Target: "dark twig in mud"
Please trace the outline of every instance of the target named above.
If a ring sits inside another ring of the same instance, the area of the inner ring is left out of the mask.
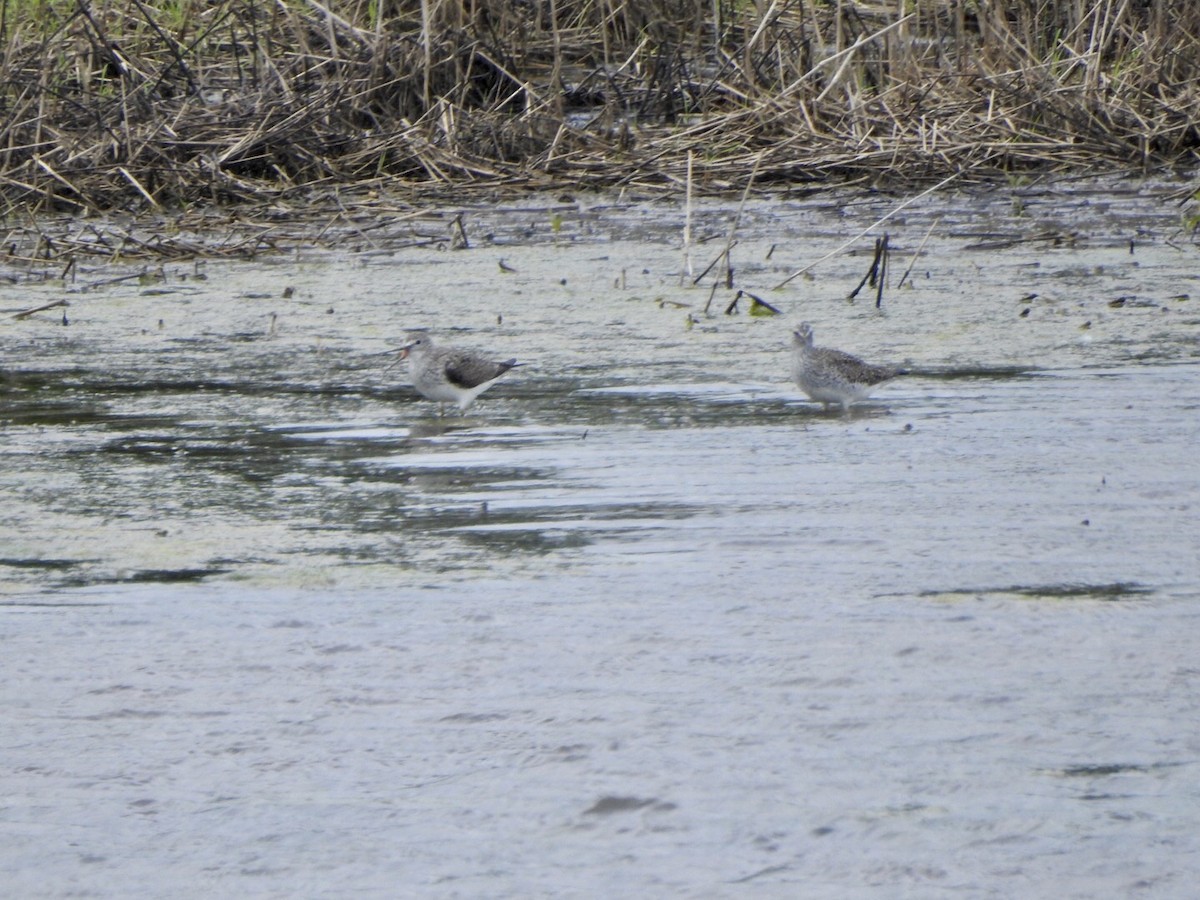
[[[470,245],[463,222],[463,216],[460,212],[453,220],[450,225],[451,233],[451,237],[450,250],[462,250],[469,249]]]
[[[884,289],[885,289],[890,261],[889,237],[886,231],[878,243],[878,270],[875,277],[876,294],[875,303],[876,309],[881,309]]]
[[[697,285],[719,264],[724,261],[725,263],[725,274],[724,281],[727,288],[732,288],[732,269],[728,262],[729,251],[738,244],[735,240],[724,248],[705,268],[700,274],[693,279],[693,286]]]
[[[960,173],[956,173],[951,175],[934,185],[909,198],[889,211],[874,222],[832,250],[813,262],[795,271],[782,281],[775,285],[775,289],[780,289],[796,278],[804,274],[823,262],[839,254],[858,240],[907,207],[924,197],[958,178]]]
[[[886,274],[889,255],[889,238],[886,232],[875,241],[874,252],[871,264],[867,272],[848,296],[849,301],[853,301],[864,286],[868,284],[876,288],[876,308],[881,308],[882,298],[886,278]]]

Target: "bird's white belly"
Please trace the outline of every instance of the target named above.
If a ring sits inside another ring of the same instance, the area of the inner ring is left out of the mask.
[[[845,400],[861,399],[865,394],[848,385],[839,386],[802,384],[802,387],[811,399],[824,403],[841,403]]]
[[[432,378],[416,378],[413,385],[421,395],[430,400],[437,402],[457,402],[464,395],[465,391],[443,380]]]

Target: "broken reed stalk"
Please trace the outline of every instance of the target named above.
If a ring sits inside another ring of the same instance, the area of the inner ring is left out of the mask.
[[[731,260],[731,250],[736,244],[735,236],[738,225],[750,192],[755,180],[763,154],[761,152],[743,190],[740,202],[736,210],[728,231],[726,242],[719,254],[705,269],[702,273],[693,280],[693,285],[698,284],[719,262],[724,261],[724,281],[727,288],[732,290],[733,284],[733,272]]]
[[[698,285],[716,266],[726,259],[727,252],[738,242],[734,241],[729,247],[722,250],[705,268],[700,274],[693,279],[692,284],[694,286]],[[731,271],[727,264],[726,269],[726,282],[731,281]],[[732,284],[727,284],[727,287],[732,287]],[[714,283],[720,283],[720,281],[715,280]]]
[[[795,271],[782,281],[775,285],[775,289],[781,289],[793,280],[811,270],[821,263],[837,255],[895,215],[922,198],[934,192],[960,177],[961,173],[954,173],[936,184],[909,198],[900,204],[841,244],[818,259]]]
[[[735,243],[736,231],[750,193],[761,165],[762,160],[766,153],[765,149],[758,154],[741,196],[740,201],[730,225],[725,245],[722,252],[725,262],[725,280],[727,288],[733,288],[733,272],[731,258],[731,250]]]
[[[692,237],[691,233],[693,202],[693,189],[694,185],[693,172],[694,152],[689,149],[687,153],[687,168],[685,212],[683,235],[683,263],[681,271],[681,285],[685,278],[691,277],[693,273],[691,253]]]
[[[876,240],[875,259],[872,268],[872,275],[869,283],[876,288],[875,308],[881,309],[883,294],[886,284],[890,259],[889,238],[888,232],[884,232],[882,236]]]
[[[471,248],[466,232],[463,220],[463,215],[460,213],[455,216],[450,225],[451,237],[450,249],[455,250],[462,250]]]
[[[881,239],[880,259],[880,263],[877,281],[877,288],[875,304],[876,309],[881,309],[882,304],[883,294],[887,281],[888,270],[890,265],[889,235],[885,232]]]
[[[847,300],[853,301],[864,286],[869,284],[877,289],[876,308],[880,308],[881,304],[884,279],[888,254],[888,236],[886,232],[875,241],[872,261],[866,273],[855,288],[849,293]]]
[[[60,307],[67,307],[71,304],[65,299],[60,299],[32,308],[13,314],[12,318],[17,319],[23,319],[43,311]]]
[[[908,279],[926,244],[929,240],[934,230],[941,220],[939,216],[931,224],[924,237],[916,248],[908,265],[897,284],[897,289],[902,288]]]

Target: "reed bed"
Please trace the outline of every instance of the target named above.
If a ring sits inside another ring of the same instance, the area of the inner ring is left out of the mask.
[[[929,185],[951,176],[975,182],[1024,172],[1142,170],[1195,166],[1200,140],[1200,5],[1188,0],[861,0],[628,0],[354,0],[320,3],[315,0],[8,0],[0,16],[0,213],[140,211],[324,197],[330,188],[396,192],[426,198],[471,190],[507,192],[571,189],[679,190],[692,170],[696,192],[741,191],[753,170],[759,187],[801,189],[838,183]]]

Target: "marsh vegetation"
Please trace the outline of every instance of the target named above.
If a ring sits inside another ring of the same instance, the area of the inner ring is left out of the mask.
[[[347,187],[427,197],[480,189],[507,192],[577,188],[676,191],[692,176],[699,192],[740,190],[752,170],[759,185],[800,190],[830,184],[931,184],[952,175],[967,183],[1032,172],[1191,167],[1200,144],[1200,7],[1183,0],[1024,0],[1020,2],[741,0],[627,2],[623,0],[329,0],[172,0],[14,0],[0,12],[0,201],[5,211],[172,210],[196,204],[325,202]]]

